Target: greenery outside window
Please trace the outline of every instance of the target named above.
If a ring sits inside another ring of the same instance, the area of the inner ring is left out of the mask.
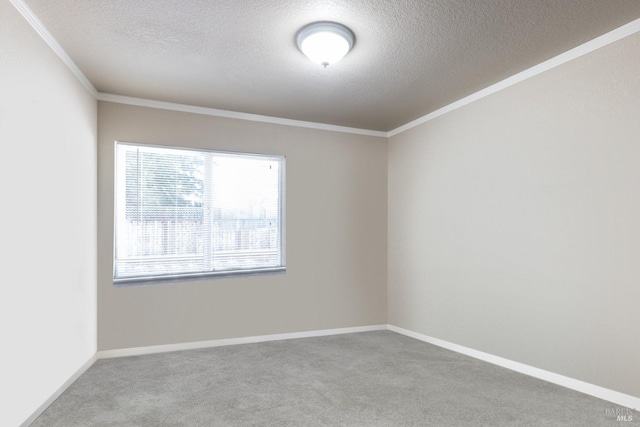
[[[119,284],[216,275],[250,274],[285,271],[284,233],[284,175],[285,160],[282,156],[221,152],[116,142],[116,153],[114,272],[114,283]]]

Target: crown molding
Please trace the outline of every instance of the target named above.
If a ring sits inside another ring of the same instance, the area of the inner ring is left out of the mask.
[[[153,108],[192,113],[220,117],[251,121],[314,129],[370,136],[386,138],[388,132],[348,127],[314,122],[304,121],[260,115],[226,110],[161,101],[104,93],[98,92],[96,98],[102,101]]]
[[[390,138],[453,111],[549,70],[634,34],[640,31],[640,19],[635,20],[581,45],[472,94],[412,121],[387,132],[275,117],[204,107],[138,98],[99,92],[95,88],[38,18],[22,0],[9,0],[36,31],[62,60],[89,92],[99,100],[104,101],[139,106],[251,121],[322,130],[386,138]]]
[[[98,93],[96,89],[90,81],[86,77],[70,57],[44,25],[28,6],[21,0],[9,0],[13,5],[41,37],[58,56],[89,92],[95,97]]]
[[[640,18],[631,22],[570,50],[488,87],[419,118],[386,133],[389,138],[399,134],[422,124],[502,90],[575,59],[634,34],[640,31]]]

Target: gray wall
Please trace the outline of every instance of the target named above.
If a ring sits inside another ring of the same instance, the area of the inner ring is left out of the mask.
[[[640,340],[638,336],[640,309],[640,34],[636,34],[389,139],[389,322],[393,325],[640,397]]]
[[[0,426],[18,426],[29,417],[96,353],[96,167],[96,118],[97,102],[12,5],[7,1],[0,1],[0,193],[3,202],[0,212],[0,252],[2,256],[2,275],[0,289],[0,335],[2,342],[0,373]]]
[[[386,323],[387,191],[387,139],[253,122],[104,102],[99,102],[99,197],[98,346],[100,350],[292,332],[381,324]],[[113,216],[113,155],[115,140],[143,143],[286,155],[287,272],[283,275],[249,277],[122,288],[112,286]]]

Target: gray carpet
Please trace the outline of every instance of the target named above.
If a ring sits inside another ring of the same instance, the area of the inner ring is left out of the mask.
[[[620,425],[614,414],[617,405],[538,380],[388,331],[378,331],[333,336],[241,345],[140,356],[99,360],[47,409],[31,426],[369,426],[600,426]],[[634,422],[640,418],[634,413]]]

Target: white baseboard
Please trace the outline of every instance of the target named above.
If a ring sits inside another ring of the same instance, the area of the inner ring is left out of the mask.
[[[30,415],[19,427],[27,427],[32,423],[72,384],[86,371],[94,364],[97,359],[96,354],[94,354],[68,379],[42,404],[38,408],[35,412]]]
[[[629,408],[640,410],[640,398],[629,395],[548,371],[517,362],[487,353],[452,343],[391,325],[387,325],[389,330],[459,353],[481,360],[530,376],[539,379],[561,386]]]
[[[265,342],[272,341],[335,335],[351,333],[383,330],[387,330],[387,324],[378,325],[320,330],[278,334],[214,340],[151,346],[138,347],[99,351],[96,355],[98,359],[143,355],[175,351],[217,347],[222,346]]]
[[[129,348],[100,351],[95,354],[84,364],[53,394],[28,418],[20,426],[27,427],[76,380],[99,359],[143,355],[174,351],[273,341],[315,337],[382,330],[388,330],[432,344],[530,376],[617,404],[640,411],[640,398],[618,392],[504,358],[428,336],[392,325],[372,325],[368,326],[330,329],[256,336],[162,345]]]

